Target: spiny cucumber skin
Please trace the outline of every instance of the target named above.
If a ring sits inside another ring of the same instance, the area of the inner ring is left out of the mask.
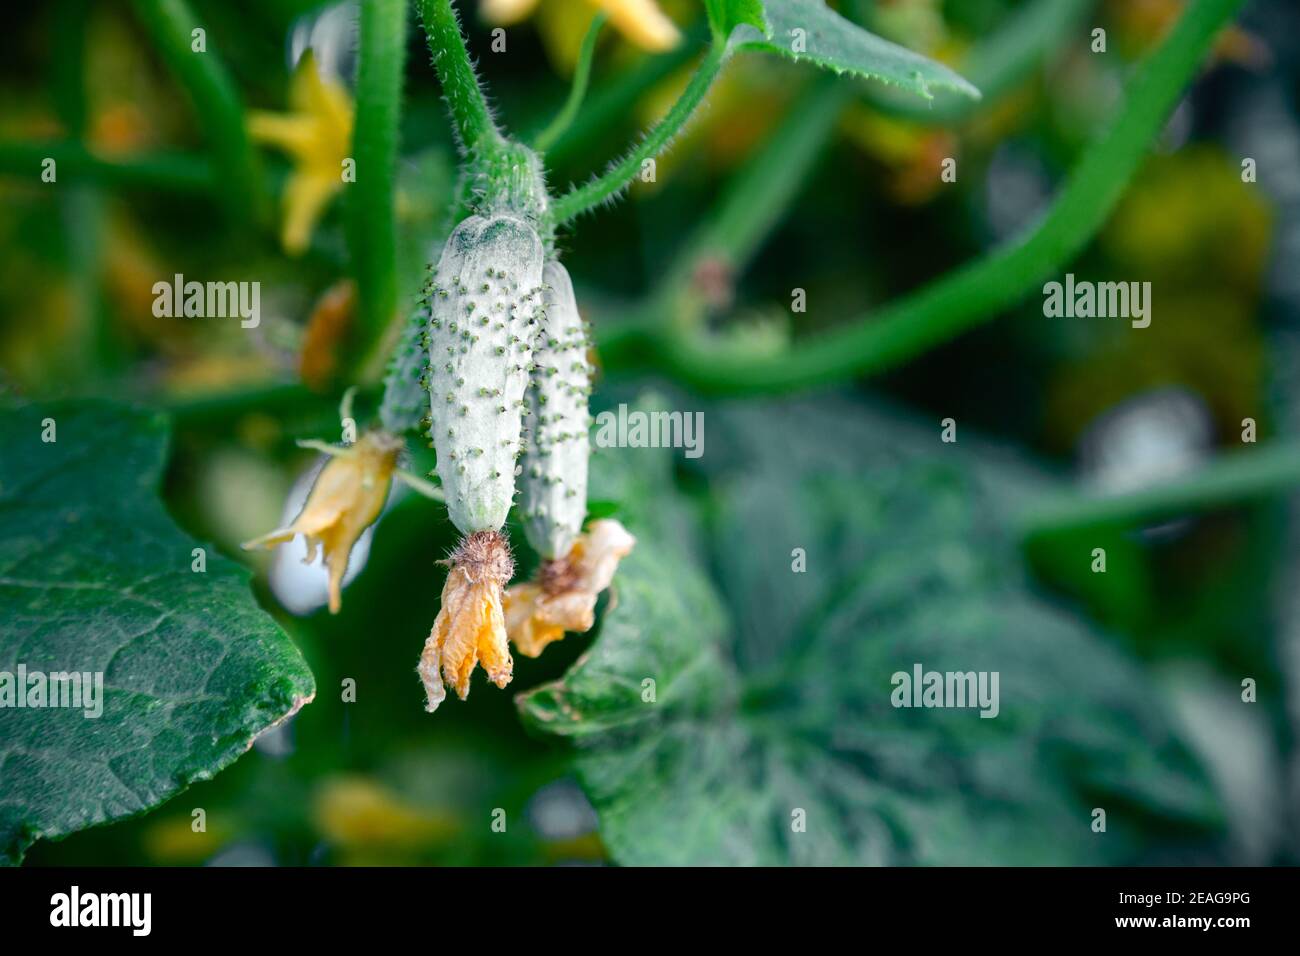
[[[413,311],[404,325],[400,339],[389,361],[384,383],[384,390],[379,413],[381,426],[392,435],[400,435],[417,428],[428,414],[429,404],[428,394],[423,380],[428,361],[426,337],[429,328],[430,312],[427,300]]]
[[[464,535],[502,528],[515,494],[515,471],[520,450],[524,397],[532,361],[532,342],[540,320],[543,253],[539,235],[524,220],[503,215],[490,217],[470,216],[452,231],[432,278],[429,299],[429,399],[431,434],[437,454],[437,467],[451,520]]]
[[[530,377],[521,478],[521,511],[526,538],[541,557],[552,560],[567,556],[580,532],[586,516],[590,418],[588,406],[590,371],[587,362],[587,339],[567,270],[557,261],[548,261],[544,271],[544,314],[533,347],[533,369]]]

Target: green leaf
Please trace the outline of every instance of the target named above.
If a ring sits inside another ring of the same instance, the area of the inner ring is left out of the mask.
[[[1140,669],[1083,624],[1033,596],[1007,531],[1010,506],[1049,484],[1042,474],[963,435],[961,447],[939,443],[937,427],[921,430],[853,402],[824,402],[708,410],[709,444],[710,531],[706,542],[694,541],[688,504],[649,449],[602,450],[594,460],[593,484],[601,498],[621,497],[638,546],[621,567],[596,642],[564,678],[520,697],[521,711],[533,728],[571,741],[580,779],[601,816],[601,835],[616,860],[626,864],[1036,864],[1126,862],[1154,858],[1166,837],[1199,844],[1220,821],[1215,795],[1169,725]],[[891,677],[920,663],[926,670],[999,673],[999,714],[986,720],[974,709],[895,709]],[[1091,832],[1093,807],[1107,809],[1107,834]],[[796,547],[806,554],[806,572],[791,570]]]
[[[301,655],[280,628],[257,605],[248,587],[249,572],[207,548],[205,573],[192,570],[194,542],[176,529],[157,497],[168,440],[165,421],[148,413],[97,405],[64,405],[10,409],[0,424],[0,671],[102,673],[102,715],[65,707],[0,706],[0,863],[16,863],[36,838],[50,838],[148,811],[196,781],[208,779],[248,750],[257,735],[293,714],[314,696],[314,681]]]
[[[950,68],[864,30],[827,7],[822,0],[761,0],[764,27],[752,11],[760,2],[728,2],[715,20],[713,6],[723,6],[719,0],[710,5],[711,24],[732,25],[728,34],[733,48],[762,50],[780,54],[796,61],[807,61],[837,73],[875,79],[931,99],[933,88],[946,88],[971,98],[979,98],[980,93],[975,87]]]

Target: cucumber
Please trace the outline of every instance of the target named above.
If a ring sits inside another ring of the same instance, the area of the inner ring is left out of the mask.
[[[533,364],[528,392],[520,482],[521,490],[520,508],[526,539],[544,559],[553,560],[567,556],[580,533],[586,516],[590,417],[588,407],[590,372],[587,360],[587,338],[567,270],[556,260],[546,262],[543,277],[544,311],[533,346]]]
[[[543,245],[535,229],[524,220],[510,215],[473,216],[460,223],[449,237],[433,275],[428,298],[428,327],[430,435],[437,453],[437,469],[452,522],[465,535],[502,528],[513,503],[523,417],[533,346],[542,312]]]

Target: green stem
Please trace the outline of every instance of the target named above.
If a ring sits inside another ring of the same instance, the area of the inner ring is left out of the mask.
[[[578,113],[586,94],[597,40],[607,18],[604,12],[600,11],[594,17],[582,42],[569,95],[563,107],[553,120],[535,139],[534,149],[543,153],[550,148],[569,127]]]
[[[179,423],[188,427],[211,426],[250,413],[271,414],[281,418],[293,410],[306,408],[325,407],[337,400],[331,396],[323,396],[296,382],[284,382],[246,386],[238,389],[204,392],[177,396],[153,394],[140,394],[138,400],[168,413]]]
[[[502,136],[494,121],[468,54],[457,16],[449,0],[417,0],[434,62],[463,152],[468,155],[476,154],[485,148],[502,142]]]
[[[184,0],[135,0],[135,10],[165,59],[187,90],[215,155],[221,195],[234,218],[261,220],[269,210],[263,191],[259,164],[246,128],[243,108],[236,88],[207,36],[205,52],[193,51],[193,31],[202,26]]]
[[[39,179],[44,159],[54,159],[60,178],[70,174],[72,178],[103,186],[115,186],[184,193],[202,193],[215,190],[215,179],[210,161],[206,157],[175,153],[155,153],[115,157],[97,156],[77,141],[49,141],[41,143],[0,141],[0,173]]]
[[[699,66],[682,94],[661,122],[650,131],[623,159],[612,165],[606,173],[558,198],[552,205],[552,214],[556,226],[572,219],[622,191],[640,173],[643,162],[661,153],[681,131],[702,101],[721,69],[726,57],[726,46],[715,43]]]
[[[776,354],[758,357],[727,352],[694,338],[651,339],[652,360],[681,379],[707,392],[752,393],[831,384],[893,368],[985,321],[1024,298],[1044,277],[1071,260],[1102,226],[1144,158],[1148,144],[1153,141],[1220,30],[1244,0],[1203,0],[1189,5],[1168,38],[1137,68],[1126,100],[1108,129],[1092,144],[1045,216],[1032,228],[995,251],[887,307]]]
[[[351,334],[355,369],[368,374],[383,370],[381,353],[398,313],[397,239],[395,180],[397,165],[406,37],[406,5],[404,0],[371,0],[361,6],[355,118],[352,147],[357,173],[356,182],[349,184],[345,225],[358,293],[358,317]]]
[[[1159,486],[1117,495],[1067,494],[1030,506],[1018,521],[1022,540],[1029,541],[1062,534],[1128,527],[1270,496],[1286,491],[1300,484],[1300,447],[1293,443],[1276,443],[1259,450],[1223,455],[1189,476],[1174,479]]]
[[[88,381],[98,372],[98,361],[108,349],[104,305],[100,282],[105,218],[103,197],[92,184],[74,180],[58,194],[57,203],[68,270],[68,282],[73,291],[71,298],[71,325],[59,357],[62,375],[73,380]],[[86,53],[88,26],[88,0],[60,0],[55,7],[55,32],[63,41],[61,55],[56,59],[52,84],[57,111],[64,128],[72,138],[79,140],[84,136],[88,118],[86,67]],[[41,165],[35,163],[32,174],[37,175]]]

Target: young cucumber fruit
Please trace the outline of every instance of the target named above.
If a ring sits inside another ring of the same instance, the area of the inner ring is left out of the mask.
[[[524,453],[521,465],[521,511],[526,538],[544,559],[565,558],[581,531],[586,515],[589,438],[587,339],[567,270],[557,261],[547,261],[544,271],[544,313],[533,346],[533,368],[527,398]]]
[[[532,347],[542,311],[543,246],[535,230],[525,221],[510,215],[474,216],[461,221],[448,239],[432,278],[429,301],[429,383],[431,434],[437,454],[437,467],[451,520],[463,534],[501,529],[513,502],[525,394],[532,362]]]

